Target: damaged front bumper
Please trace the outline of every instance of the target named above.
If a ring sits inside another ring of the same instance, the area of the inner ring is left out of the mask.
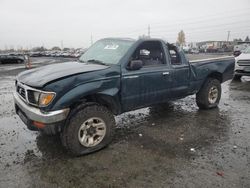
[[[27,126],[30,130],[42,130],[49,134],[54,134],[59,131],[60,131],[60,125],[65,122],[66,119],[69,113],[70,109],[68,108],[60,110],[48,112],[43,112],[39,109],[35,107],[29,105],[24,102],[19,96],[16,92],[12,95],[14,96],[15,110],[21,119]]]

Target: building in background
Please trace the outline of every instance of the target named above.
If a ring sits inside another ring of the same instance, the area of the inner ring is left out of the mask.
[[[231,41],[204,41],[202,42],[197,42],[197,46],[200,51],[203,52],[209,53],[218,52],[231,52],[233,51],[234,43]]]

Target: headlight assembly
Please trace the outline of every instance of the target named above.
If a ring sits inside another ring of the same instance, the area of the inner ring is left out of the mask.
[[[34,91],[33,93],[34,99],[36,102],[37,104],[39,100],[40,92],[36,92]]]
[[[48,106],[53,100],[55,96],[55,93],[53,92],[47,92],[32,90],[28,90],[27,93],[28,102],[33,105],[37,106],[42,107]]]

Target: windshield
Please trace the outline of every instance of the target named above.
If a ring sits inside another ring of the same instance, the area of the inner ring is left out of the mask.
[[[242,52],[245,53],[250,54],[250,47],[248,47]]]
[[[102,39],[93,44],[79,59],[82,62],[100,63],[105,64],[117,64],[119,61],[125,54],[132,45],[135,42],[131,40],[108,39]]]

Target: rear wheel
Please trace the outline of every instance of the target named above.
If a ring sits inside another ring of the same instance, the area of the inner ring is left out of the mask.
[[[200,90],[196,95],[196,102],[199,108],[202,109],[209,109],[217,107],[219,103],[221,96],[221,85],[219,80],[211,78],[209,78],[205,83]]]
[[[105,107],[94,103],[82,105],[75,109],[71,114],[66,124],[62,133],[61,134],[61,138],[64,146],[72,153],[77,156],[90,153],[99,150],[108,145],[111,141],[113,136],[115,123],[114,117],[112,113]]]

